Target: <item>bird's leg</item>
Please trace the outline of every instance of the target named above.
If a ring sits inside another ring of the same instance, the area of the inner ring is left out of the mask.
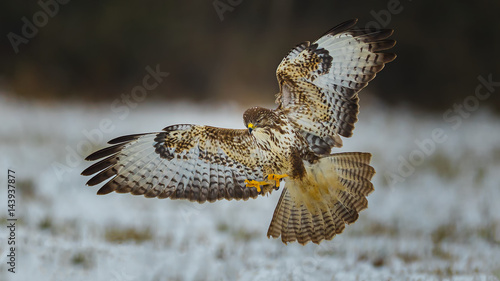
[[[260,194],[264,194],[272,191],[270,187],[269,186],[274,184],[274,185],[273,189],[278,190],[280,185],[280,179],[289,176],[285,174],[282,175],[270,174],[265,177],[265,181],[245,180],[246,187],[255,187],[259,193]],[[275,181],[275,183],[273,182],[271,181]]]
[[[264,185],[269,185],[269,183],[265,181],[260,181],[250,180],[250,182],[247,178],[247,180],[245,180],[246,187],[255,187],[260,195],[261,191],[262,193],[262,189],[261,186]]]
[[[283,178],[289,176],[286,174],[280,175],[274,174],[270,174],[266,177],[268,178],[266,179],[273,180],[276,182],[276,187],[279,188],[280,186],[280,180]]]

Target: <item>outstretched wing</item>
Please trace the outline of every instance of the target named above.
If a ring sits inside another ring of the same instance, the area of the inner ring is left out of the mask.
[[[99,189],[98,194],[106,194],[114,191],[120,193],[129,193],[151,197],[178,199],[186,199],[202,203],[208,200],[212,202],[222,199],[242,199],[255,198],[259,195],[255,187],[245,187],[245,179],[263,180],[263,175],[261,161],[262,155],[247,130],[235,130],[193,125],[176,125],[165,128],[162,132],[124,136],[109,141],[113,146],[107,147],[88,156],[85,160],[96,160],[104,158],[83,171],[81,175],[91,175],[97,173],[87,183],[90,187],[112,178]]]
[[[277,71],[277,76],[281,92],[277,96],[278,110],[282,110],[300,129],[308,141],[312,149],[319,154],[329,154],[332,147],[343,145],[339,136],[350,137],[354,128],[354,124],[357,120],[358,108],[358,92],[366,86],[387,63],[395,59],[396,55],[388,53],[379,53],[378,51],[392,48],[395,44],[395,40],[386,40],[394,32],[388,29],[378,30],[352,28],[358,20],[349,20],[333,28],[312,44],[305,42],[292,49],[279,65]]]

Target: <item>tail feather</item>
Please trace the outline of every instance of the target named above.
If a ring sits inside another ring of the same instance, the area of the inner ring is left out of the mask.
[[[297,212],[298,212],[298,210],[296,206],[295,207],[293,202],[289,202],[289,208],[291,208],[287,211],[290,213],[288,219],[283,221],[283,225],[284,231],[281,233],[285,235],[282,238],[283,242],[294,241],[297,239],[296,230],[299,224]],[[284,200],[289,201],[291,201],[289,197],[284,199]]]
[[[294,228],[297,232],[297,240],[300,241],[305,241],[312,240],[313,228],[311,214],[306,208],[303,204],[298,212],[299,225],[298,228]]]
[[[324,239],[325,235],[325,229],[326,225],[324,217],[322,212],[318,212],[317,214],[312,215],[313,223],[313,231],[311,234],[311,239],[314,243],[318,243],[322,241]],[[310,216],[311,214],[306,208],[305,212],[309,213]]]
[[[285,187],[279,199],[279,203],[276,208],[273,215],[274,220],[273,228],[270,227],[268,231],[268,237],[272,235],[273,236],[279,236],[279,231],[282,229],[283,225],[287,225],[290,217],[292,208],[291,207],[292,202],[290,199],[290,195]]]
[[[361,195],[366,196],[370,194],[374,189],[373,185],[370,181],[366,179],[352,180],[343,178],[339,178],[340,183],[344,186],[345,186],[348,191],[353,194]]]
[[[340,202],[347,208],[358,212],[362,210],[367,208],[368,204],[366,197],[350,193],[349,192],[340,190],[338,193],[337,197]]]
[[[332,217],[334,217],[335,225],[335,231],[329,240],[333,239],[334,236],[343,232],[345,228],[345,223],[343,219],[333,210],[331,208],[330,212],[332,213]]]
[[[354,222],[358,219],[359,215],[356,211],[348,208],[341,202],[337,201],[332,208],[336,214],[337,215],[347,224],[350,224]]]
[[[331,240],[337,234],[343,232],[345,225],[355,222],[359,216],[359,212],[368,207],[368,202],[365,196],[372,192],[374,188],[370,181],[375,173],[374,169],[369,164],[371,156],[369,153],[359,153],[355,152],[334,154],[321,159],[318,163],[311,167],[305,167],[310,181],[304,181],[312,186],[303,186],[304,182],[297,183],[293,181],[287,182],[290,186],[284,189],[273,216],[267,235],[274,238],[280,237],[284,243],[298,241],[301,245],[311,241],[318,244],[323,240]]]
[[[329,210],[326,211],[322,212],[322,214],[324,225],[324,236],[326,240],[334,239],[332,238],[335,236],[337,227],[336,227],[334,218]]]

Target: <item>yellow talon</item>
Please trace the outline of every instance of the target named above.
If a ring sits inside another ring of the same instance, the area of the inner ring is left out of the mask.
[[[269,174],[267,178],[270,180],[275,180],[276,182],[276,187],[280,187],[280,179],[288,176],[287,174],[279,175],[273,174]]]
[[[268,181],[262,181],[248,180],[248,179],[244,181],[246,185],[246,187],[255,187],[260,194],[262,191],[262,190],[261,186],[266,185],[270,185],[270,183],[269,181],[273,181],[273,179],[276,183],[276,187],[279,187],[280,185],[280,179],[281,179],[288,176],[287,174],[279,175],[274,174],[270,174],[266,177]]]
[[[260,194],[261,191],[261,187],[259,186],[263,185],[265,185],[268,183],[264,182],[261,182],[253,180],[249,181],[250,180],[245,180],[245,183],[247,187],[255,187]]]

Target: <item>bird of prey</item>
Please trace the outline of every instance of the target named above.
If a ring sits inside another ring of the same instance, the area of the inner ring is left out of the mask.
[[[92,161],[102,159],[81,172],[86,176],[95,174],[86,184],[92,187],[109,179],[98,191],[98,195],[114,192],[161,198],[184,199],[201,203],[208,201],[255,198],[279,189],[281,181],[286,182],[271,221],[267,236],[280,239],[285,243],[296,241],[303,245],[310,241],[318,244],[323,240],[329,240],[344,230],[346,224],[350,224],[357,220],[359,212],[367,207],[366,196],[374,190],[371,179],[375,173],[374,168],[369,165],[371,154],[358,152],[332,153],[332,149],[343,145],[341,137],[351,137],[358,114],[358,94],[383,68],[385,64],[395,59],[396,54],[380,52],[391,48],[396,44],[394,40],[386,39],[394,32],[389,29],[375,30],[355,27],[357,20],[353,19],[337,25],[313,43],[305,42],[294,47],[277,67],[277,77],[280,90],[276,97],[277,109],[253,107],[245,111],[243,118],[245,129],[229,129],[198,125],[182,124],[169,126],[158,132],[122,136],[107,142],[112,145],[88,156],[86,160]]]

